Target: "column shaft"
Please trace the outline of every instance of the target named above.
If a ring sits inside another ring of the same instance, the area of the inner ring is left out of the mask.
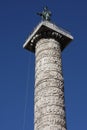
[[[59,43],[53,39],[45,39],[43,38],[37,42],[35,52],[36,59],[35,72],[35,93],[34,106],[35,104],[34,111],[34,128],[35,126],[34,130],[66,130],[65,110],[64,99],[64,82],[62,72],[61,55],[60,43]]]

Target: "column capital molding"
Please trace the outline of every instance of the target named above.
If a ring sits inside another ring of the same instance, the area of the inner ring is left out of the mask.
[[[54,39],[59,42],[61,47],[61,51],[63,51],[64,48],[68,45],[71,40],[73,40],[73,38],[70,33],[63,29],[48,21],[41,21],[43,22],[39,22],[41,23],[35,28],[33,32],[28,38],[24,44],[23,46],[24,48],[33,52],[35,52],[35,47],[37,43],[40,39],[44,38],[51,39],[49,38]]]

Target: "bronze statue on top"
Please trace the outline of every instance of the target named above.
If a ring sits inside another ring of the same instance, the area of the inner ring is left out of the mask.
[[[50,18],[52,14],[51,15],[51,11],[49,11],[47,7],[44,7],[42,12],[41,13],[37,13],[37,15],[41,16],[43,21],[46,21],[44,20],[49,21],[50,21]]]

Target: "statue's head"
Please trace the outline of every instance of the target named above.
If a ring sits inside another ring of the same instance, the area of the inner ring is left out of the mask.
[[[48,9],[48,7],[46,5],[43,9],[45,10],[43,11],[47,11]]]

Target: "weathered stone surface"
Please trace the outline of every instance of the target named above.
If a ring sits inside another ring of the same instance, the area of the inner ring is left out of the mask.
[[[25,48],[33,52],[35,52],[35,48],[38,41],[43,38],[52,38],[59,42],[60,42],[61,46],[61,51],[63,51],[63,50],[69,43],[73,38],[70,33],[63,29],[48,21],[44,21],[40,22],[40,23],[34,30],[28,38],[23,46]]]
[[[53,39],[47,39],[43,38],[37,42],[35,52],[36,59],[35,76],[35,96],[34,103],[35,101],[34,116],[34,130],[66,130],[65,110],[64,99],[64,82],[62,72],[61,54],[60,43],[59,43]]]

